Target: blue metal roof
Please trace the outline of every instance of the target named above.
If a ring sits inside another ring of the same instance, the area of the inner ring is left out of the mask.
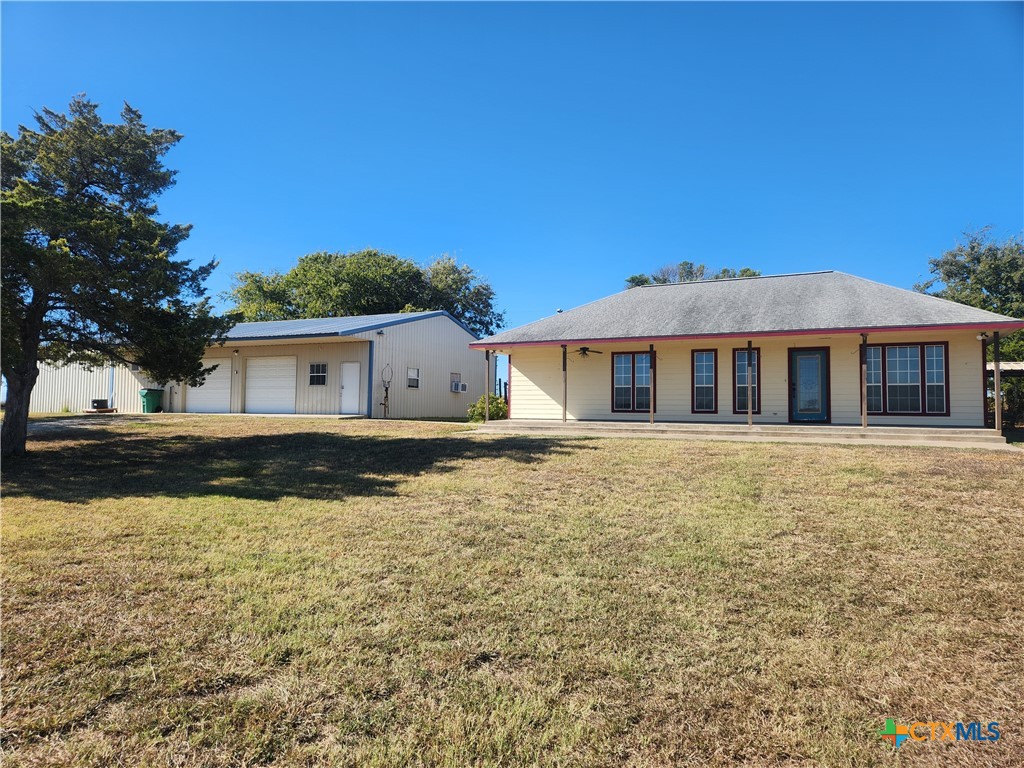
[[[423,312],[396,313],[332,318],[305,319],[238,323],[226,335],[226,340],[268,340],[273,339],[346,336],[444,315],[477,338],[464,324],[445,311],[427,311]]]

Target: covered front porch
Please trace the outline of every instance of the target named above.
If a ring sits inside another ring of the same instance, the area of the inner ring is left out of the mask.
[[[984,360],[989,337],[972,330],[868,331],[849,329],[827,333],[781,333],[749,336],[728,335],[693,338],[530,343],[490,350],[509,355],[509,406],[512,419],[540,421],[667,424],[741,426],[748,429],[785,426],[814,428],[939,428],[948,437],[950,428],[984,429],[985,425]]]

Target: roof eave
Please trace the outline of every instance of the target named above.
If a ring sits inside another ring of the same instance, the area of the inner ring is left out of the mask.
[[[433,318],[438,317],[446,317],[476,339],[480,338],[460,320],[444,310],[437,310],[428,312],[408,313],[408,316],[386,321],[378,322],[350,328],[344,331],[332,331],[317,333],[306,332],[290,334],[273,334],[253,336],[233,337],[229,334],[224,340],[236,343],[247,341],[295,340],[332,338],[334,337],[359,339],[356,335],[368,332]]]
[[[612,337],[600,338],[571,338],[531,341],[496,341],[488,339],[470,343],[470,347],[480,349],[494,349],[530,346],[555,346],[575,344],[597,344],[691,340],[722,338],[733,338],[838,334],[883,333],[929,331],[978,330],[1024,330],[1024,320],[1011,319],[1003,321],[974,322],[970,323],[856,327],[848,328],[820,328],[768,331],[751,331],[698,334]]]

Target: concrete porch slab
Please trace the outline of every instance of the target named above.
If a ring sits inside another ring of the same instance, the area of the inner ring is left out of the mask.
[[[780,424],[747,426],[743,424],[689,423],[657,422],[653,425],[643,422],[534,420],[512,419],[490,422],[477,428],[474,434],[505,434],[595,437],[639,437],[663,439],[725,440],[755,442],[781,442],[864,445],[895,445],[1021,451],[992,430],[979,428],[870,426],[866,428],[841,425],[798,425]]]

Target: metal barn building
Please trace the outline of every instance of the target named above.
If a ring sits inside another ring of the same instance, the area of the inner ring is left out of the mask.
[[[171,384],[164,388],[163,409],[171,413],[344,414],[384,418],[385,380],[388,384],[388,418],[461,418],[488,387],[484,353],[468,347],[477,337],[447,312],[433,311],[335,318],[241,323],[232,328],[224,344],[210,347],[203,364],[218,366],[200,388]],[[80,411],[90,407],[92,399],[107,399],[119,412],[136,413],[143,411],[139,390],[154,384],[124,365],[90,370],[80,365],[58,366],[42,365],[31,403],[32,412]]]

